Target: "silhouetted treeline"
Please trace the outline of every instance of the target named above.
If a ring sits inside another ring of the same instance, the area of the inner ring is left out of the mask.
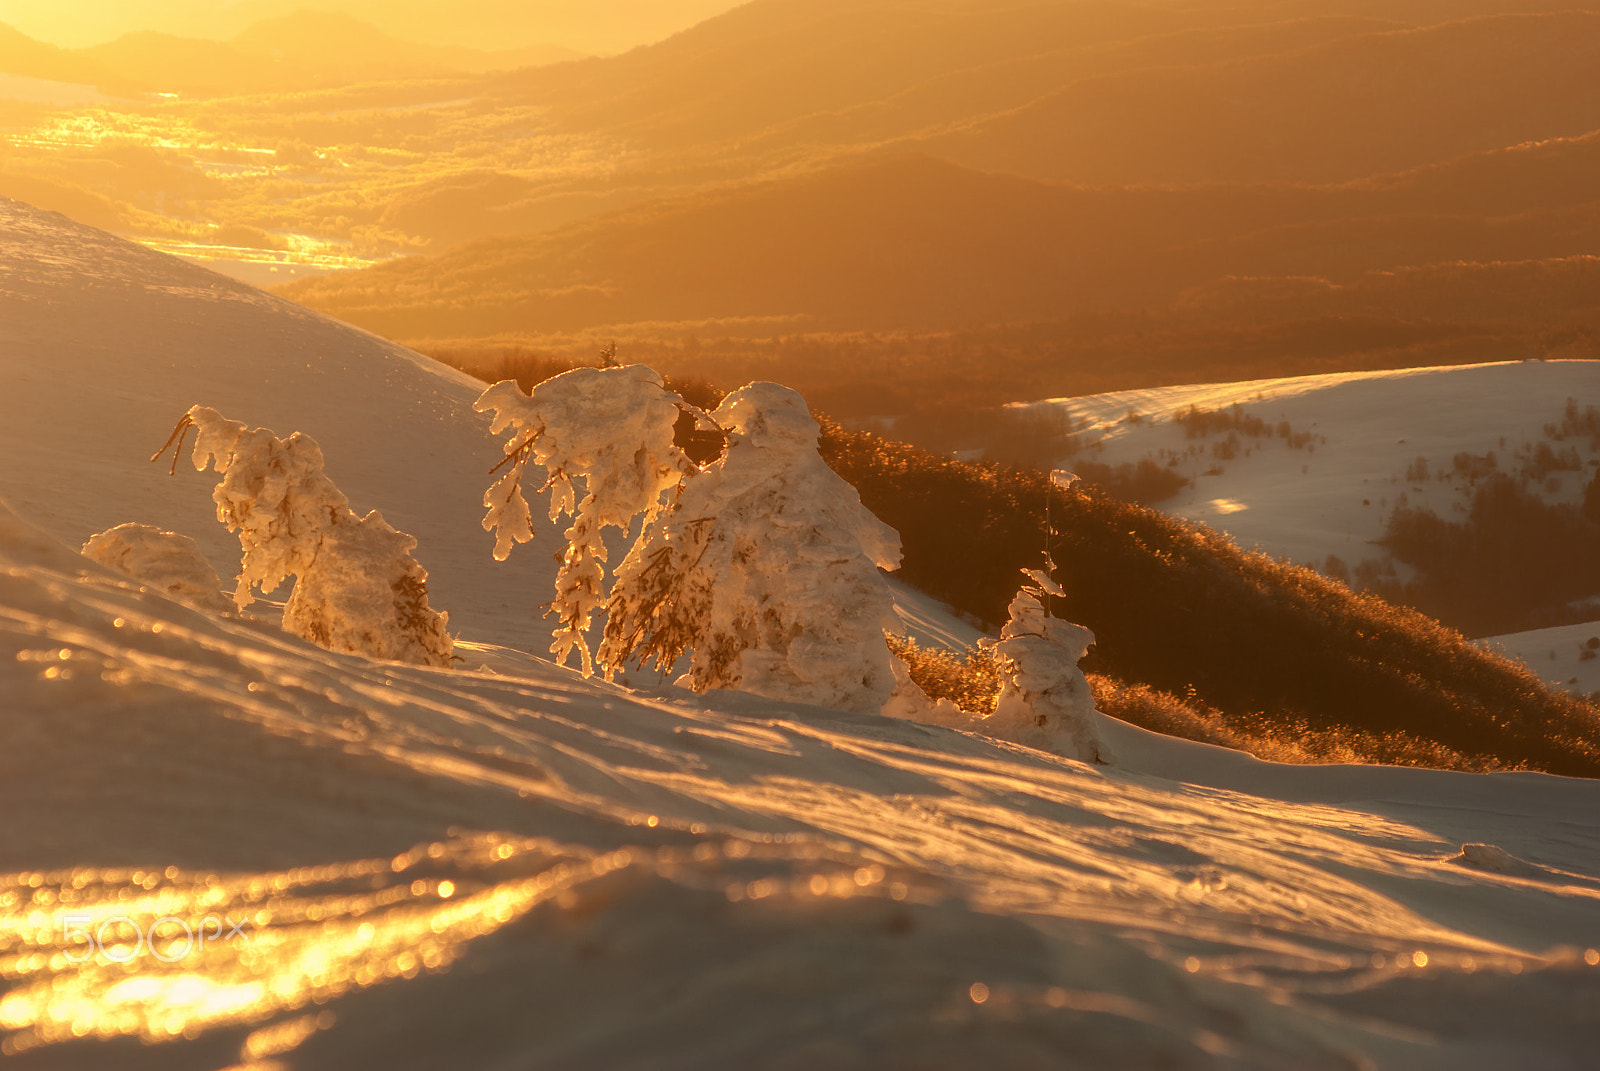
[[[1141,684],[1130,684],[1102,674],[1087,675],[1098,711],[1154,732],[1243,751],[1269,760],[1292,763],[1371,763],[1480,771],[1504,765],[1486,757],[1470,758],[1454,750],[1403,731],[1370,732],[1342,726],[1316,729],[1302,721],[1286,721],[1264,713],[1231,714],[1203,704],[1194,694],[1181,697]],[[938,647],[922,648],[909,639],[890,638],[891,649],[907,663],[911,678],[933,699],[948,699],[965,711],[986,716],[994,711],[1000,689],[999,666],[992,650],[981,645],[959,654]]]
[[[1006,403],[1169,385],[1504,360],[1506,352],[1569,351],[1586,356],[1600,346],[1600,331],[1577,338],[1501,323],[1460,325],[1356,314],[1261,317],[1232,308],[1227,323],[1205,311],[1137,312],[1080,315],[1056,321],[978,327],[935,333],[790,334],[764,338],[699,337],[666,331],[646,335],[629,328],[618,329],[617,342],[627,361],[645,363],[666,373],[730,384],[769,379],[799,390],[814,408],[855,424],[892,416],[891,434],[934,450],[961,449],[947,439]],[[586,365],[612,335],[607,332],[516,341],[401,339],[419,351],[488,379],[502,363]]]
[[[1084,668],[1127,682],[1193,698],[1258,731],[1271,724],[1291,733],[1342,729],[1374,735],[1399,732],[1462,753],[1470,764],[1519,765],[1572,775],[1600,776],[1600,708],[1567,695],[1553,693],[1523,667],[1480,650],[1455,631],[1421,614],[1360,593],[1305,568],[1241,550],[1228,537],[1084,487],[1055,492],[1042,472],[965,463],[825,422],[823,454],[838,473],[856,486],[868,508],[901,533],[905,554],[902,574],[911,584],[993,624],[1002,620],[1023,568],[1042,561],[1045,495],[1051,493],[1052,553],[1068,597],[1055,601],[1054,612],[1090,627],[1098,637]]]
[[[1494,635],[1592,619],[1596,606],[1585,597],[1600,598],[1600,476],[1598,472],[1587,488],[1584,505],[1551,504],[1524,489],[1510,476],[1494,473],[1479,486],[1465,521],[1446,521],[1427,508],[1398,508],[1391,517],[1382,543],[1398,561],[1415,567],[1419,577],[1410,583],[1380,582],[1377,588],[1473,635]],[[1569,609],[1576,598],[1581,605]]]

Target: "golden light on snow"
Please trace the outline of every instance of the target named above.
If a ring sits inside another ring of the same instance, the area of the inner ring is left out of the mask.
[[[0,900],[0,976],[10,987],[0,1001],[3,1052],[14,1053],[73,1038],[132,1036],[152,1041],[191,1036],[221,1025],[257,1021],[320,1005],[349,991],[448,967],[469,941],[492,932],[575,883],[627,864],[619,857],[548,859],[529,854],[543,869],[530,876],[464,887],[454,880],[408,880],[405,871],[435,857],[420,851],[400,857],[237,877],[164,871],[82,869],[11,877]],[[312,1011],[251,1033],[240,1056],[251,1061],[287,1051],[332,1022],[329,1012]],[[479,866],[508,860],[529,846],[480,840],[450,849],[455,860]]]

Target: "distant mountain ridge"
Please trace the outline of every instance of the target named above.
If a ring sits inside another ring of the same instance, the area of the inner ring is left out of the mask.
[[[147,31],[127,34],[110,43],[79,49],[63,49],[34,40],[9,25],[0,24],[0,72],[93,86],[124,93],[175,92],[200,95],[275,92],[369,81],[476,74],[581,58],[577,51],[554,45],[495,52],[411,43],[392,37],[371,24],[347,15],[301,11],[256,24],[230,41],[215,41]]]
[[[967,130],[929,139],[928,150],[960,162],[1042,178],[1101,183],[1237,181],[1345,181],[1526,141],[1582,135],[1600,126],[1600,12],[1566,12],[1491,16],[1424,27],[1354,35],[1282,52],[1209,64],[1107,74],[1066,86],[1011,112],[973,122]]]
[[[1328,287],[1342,282],[1396,290],[1401,281],[1368,273],[1406,269],[1411,288],[1436,265],[1560,260],[1600,249],[1600,196],[1579,181],[1585,160],[1600,153],[1599,134],[1338,186],[1077,187],[980,172],[917,154],[871,157],[805,176],[645,204],[538,235],[483,239],[430,259],[412,258],[351,275],[312,279],[286,288],[288,296],[396,337],[460,337],[474,333],[574,330],[594,325],[775,317],[804,330],[888,329],[1058,317],[1095,308],[1163,308],[1233,278],[1324,277]],[[1541,190],[1544,207],[1530,213],[1524,196],[1474,178],[1485,171],[1520,172]]]

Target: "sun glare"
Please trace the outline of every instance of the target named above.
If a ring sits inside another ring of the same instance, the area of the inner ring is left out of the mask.
[[[309,1014],[251,1034],[241,1056],[250,1060],[289,1051],[332,1020],[315,1009],[348,991],[448,967],[471,940],[489,933],[573,885],[620,865],[614,857],[552,858],[545,843],[487,838],[435,846],[395,858],[248,876],[92,869],[15,876],[4,883],[13,890],[0,896],[0,976],[9,986],[0,1000],[0,1023],[7,1055],[74,1038],[130,1036],[152,1041],[195,1035],[219,1025],[255,1022],[286,1011],[309,1008]],[[469,885],[414,873],[438,866],[440,860],[532,874]]]

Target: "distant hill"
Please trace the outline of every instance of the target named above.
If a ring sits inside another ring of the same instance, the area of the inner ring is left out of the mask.
[[[539,100],[566,128],[616,132],[660,152],[696,145],[703,164],[775,153],[810,156],[828,148],[909,141],[968,166],[1091,183],[1290,180],[1340,181],[1523,141],[1596,129],[1594,70],[1600,9],[1592,3],[1281,2],[1236,6],[999,0],[934,0],[911,8],[892,0],[756,0],[648,48],[567,69],[517,73],[494,88],[506,100]]]
[[[231,41],[215,41],[148,31],[127,34],[109,43],[78,49],[62,49],[33,40],[9,26],[0,25],[0,72],[96,86],[123,93],[172,92],[201,96],[290,91],[363,82],[485,73],[579,58],[579,53],[556,45],[505,51],[480,51],[457,46],[443,47],[401,41],[351,16],[302,11],[256,24]]]
[[[2,9],[7,20],[25,33],[64,47],[81,48],[103,43],[125,34],[146,31],[221,41],[231,39],[255,24],[305,11],[352,16],[401,39],[488,52],[557,43],[585,54],[617,53],[662,38],[733,6],[739,0],[455,0],[445,9],[435,0],[81,0],[72,0],[69,18],[62,18],[63,0],[7,0]]]
[[[1432,265],[1559,260],[1600,250],[1600,197],[1581,182],[1584,161],[1600,151],[1600,136],[1469,158],[1427,169],[1343,186],[1218,186],[1112,189],[1056,185],[973,171],[919,155],[874,157],[811,175],[644,205],[542,234],[471,242],[435,258],[416,258],[296,284],[286,294],[375,330],[400,337],[448,337],[518,331],[544,333],[608,324],[781,318],[795,330],[878,330],[1043,319],[1099,308],[1166,308],[1177,303],[1254,301],[1345,306],[1358,299],[1332,290],[1349,283],[1392,314],[1398,290],[1440,312],[1510,307],[1514,300],[1486,298],[1487,305],[1420,293],[1425,282],[1465,270]],[[1542,190],[1542,209],[1528,210],[1529,189]],[[1404,280],[1368,274],[1406,269]],[[1487,172],[1507,177],[1504,184],[1479,179]],[[1324,282],[1270,284],[1310,276]],[[1580,285],[1569,296],[1586,307]]]
[[[410,77],[423,72],[450,73],[480,73],[530,67],[582,58],[578,51],[559,45],[544,45],[505,50],[482,50],[452,45],[421,44],[397,38],[352,15],[303,10],[259,22],[232,39],[231,44],[240,51],[294,65],[307,71],[344,73],[341,81],[363,81]]]
[[[890,0],[756,0],[662,42],[616,57],[515,72],[484,83],[482,108],[536,106],[555,129],[573,137],[604,136],[629,147],[604,179],[485,172],[431,179],[391,201],[384,221],[439,248],[469,238],[541,231],[642,200],[827,167],[863,153],[917,151],[979,170],[1098,186],[1217,182],[1254,186],[1343,183],[1399,173],[1527,142],[1583,136],[1600,125],[1600,13],[1511,0],[1465,4],[1276,3],[1226,9],[1102,2],[943,0],[918,6],[915,19]],[[1433,214],[1447,207],[1419,196],[1412,210]],[[1575,161],[1568,181],[1582,182],[1584,162]],[[1545,203],[1525,195],[1516,211]],[[1294,210],[1278,222],[1302,222]]]
[[[59,72],[67,70],[69,61],[65,58],[61,49],[35,40],[4,23],[0,23],[0,70],[6,73],[45,78],[58,77]]]
[[[1234,181],[1344,181],[1525,141],[1580,135],[1600,126],[1600,11],[1498,16],[1397,31],[1362,34],[1269,55],[1158,70],[1129,71],[1076,81],[1013,111],[973,122],[963,130],[925,139],[928,150],[963,163],[1037,177],[1095,183]]]
[[[256,272],[262,241],[309,270],[428,253],[292,285],[285,293],[387,335],[421,342],[486,340],[578,354],[617,338],[679,369],[715,354],[726,379],[780,357],[838,413],[853,413],[847,376],[871,373],[873,406],[886,382],[966,400],[996,397],[995,361],[1003,361],[1013,397],[1174,382],[1590,351],[1600,336],[1587,259],[1600,256],[1600,6],[1529,0],[1244,0],[1224,6],[1172,0],[753,0],[649,46],[613,56],[477,75],[500,54],[410,43],[350,15],[278,15],[223,44],[149,35],[70,54],[7,36],[3,46],[19,66],[89,64],[126,87],[187,78],[195,94],[362,79],[406,79],[279,97],[266,90],[227,107],[162,105],[199,133],[183,147],[143,115],[128,142],[24,145],[2,165],[4,188]],[[203,157],[209,145],[247,147],[251,169]]]
[[[920,156],[900,156],[846,165],[813,175],[649,204],[542,235],[473,241],[435,258],[401,260],[349,275],[308,280],[283,290],[291,297],[393,337],[571,329],[598,324],[748,318],[788,318],[797,329],[817,330],[1032,318],[1079,303],[1073,292],[1090,285],[1103,297],[1111,276],[1126,282],[1129,270],[1114,271],[1100,259],[1113,236],[1093,233],[1101,224],[1084,205],[1105,197],[1004,176],[982,174]]]

